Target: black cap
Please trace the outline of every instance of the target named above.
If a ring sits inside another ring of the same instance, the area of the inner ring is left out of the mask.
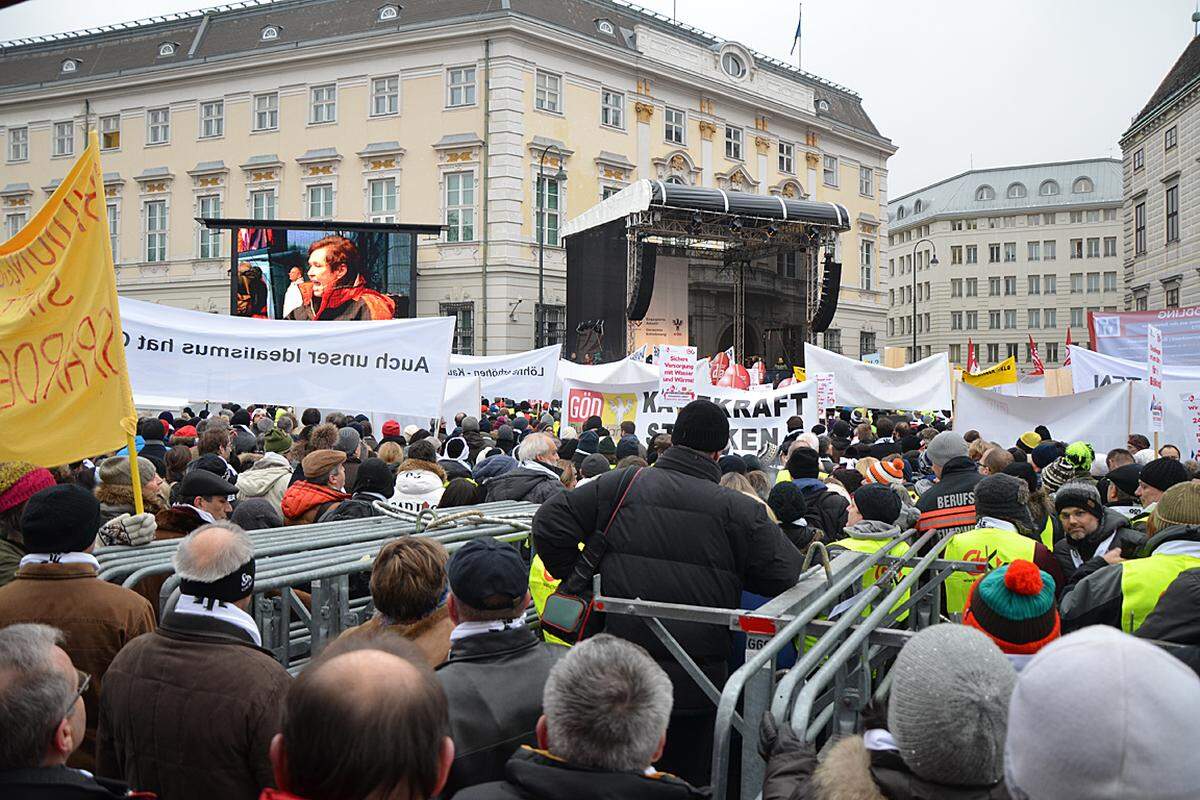
[[[237,493],[237,487],[229,483],[225,480],[204,469],[196,469],[186,474],[179,485],[179,496],[184,502],[198,496],[203,497],[208,497],[220,495],[231,495]]]
[[[100,504],[94,495],[82,487],[74,484],[50,486],[34,494],[26,503],[20,521],[21,529],[26,549],[31,552],[47,553],[80,552],[93,544],[101,521]]]
[[[707,453],[725,451],[729,445],[729,436],[730,426],[728,417],[721,407],[708,400],[698,399],[689,403],[679,411],[671,433],[673,444],[687,447]]]
[[[496,610],[513,607],[529,590],[529,571],[514,547],[489,537],[482,537],[470,541],[452,555],[448,563],[447,570],[451,592],[466,605],[479,610]]]

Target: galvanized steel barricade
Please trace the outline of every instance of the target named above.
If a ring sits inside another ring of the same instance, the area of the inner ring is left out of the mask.
[[[806,553],[805,568],[796,586],[753,610],[702,607],[604,596],[599,576],[594,580],[597,608],[607,613],[640,617],[717,708],[711,776],[713,799],[759,797],[766,764],[758,753],[760,721],[768,710],[780,726],[790,724],[804,740],[854,732],[869,701],[886,696],[890,661],[915,631],[939,621],[941,586],[953,571],[981,572],[984,565],[939,559],[946,540],[938,540],[934,531],[919,537],[911,529],[870,555],[838,548],[831,559],[820,542]],[[730,676],[723,687],[715,686],[667,629],[662,620],[697,622],[722,626],[747,636],[745,663]],[[730,793],[730,750],[735,729],[741,736],[740,787]],[[776,668],[778,655],[793,642],[798,648],[798,662],[779,679]],[[904,556],[886,555],[901,541],[911,545]],[[806,568],[814,553],[823,557],[822,565]],[[805,651],[805,637],[818,637]]]
[[[440,541],[452,553],[473,539],[488,535],[502,541],[517,542],[527,540],[537,504],[506,501],[467,507],[411,512],[379,501],[374,505],[384,516],[247,532],[254,544],[257,563],[253,615],[262,634],[263,646],[273,652],[283,665],[294,671],[345,630],[366,620],[374,612],[369,597],[350,598],[349,576],[371,571],[375,557],[384,544],[402,536],[425,536]],[[96,550],[100,578],[132,588],[146,577],[166,575],[158,606],[165,611],[178,585],[171,559],[181,539],[158,540],[142,547],[103,547]],[[310,602],[306,606],[295,590],[312,588]]]

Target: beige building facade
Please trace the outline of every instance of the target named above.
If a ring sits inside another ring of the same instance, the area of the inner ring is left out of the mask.
[[[1033,368],[1028,341],[1032,335],[1047,369],[1063,365],[1068,327],[1074,343],[1087,340],[1087,312],[1119,310],[1124,293],[1121,266],[1121,163],[1113,159],[1092,159],[969,171],[889,201],[889,237],[886,258],[888,276],[888,346],[904,347],[912,360],[914,322],[917,358],[946,351],[952,364],[966,366],[969,340],[974,342],[979,366],[985,368],[1014,355],[1023,373]]]
[[[720,188],[837,202],[850,210],[854,225],[838,246],[844,265],[841,307],[826,341],[851,355],[876,351],[886,315],[884,278],[879,267],[891,143],[874,128],[855,93],[729,42],[609,0],[420,0],[392,5],[373,0],[283,0],[269,5],[219,9],[117,29],[13,44],[0,54],[0,140],[3,144],[0,208],[8,233],[18,229],[44,201],[85,145],[85,129],[99,131],[118,288],[127,295],[192,309],[229,313],[229,242],[202,229],[195,217],[377,221],[445,224],[444,234],[418,242],[416,314],[457,316],[456,350],[478,354],[511,352],[564,338],[565,253],[557,231],[563,223],[634,180],[645,177]],[[543,307],[538,307],[539,184],[545,205]]]

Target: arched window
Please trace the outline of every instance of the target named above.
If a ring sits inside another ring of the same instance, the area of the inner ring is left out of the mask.
[[[739,79],[745,77],[746,73],[746,67],[742,58],[737,54],[733,52],[726,52],[722,57],[721,61],[723,70],[731,77]]]
[[[607,19],[601,19],[596,22],[597,30],[603,34],[611,36],[615,34],[615,27],[611,21]]]
[[[172,42],[165,42],[160,45],[158,52],[160,57],[165,57],[174,55],[175,51],[175,44]]]
[[[1053,180],[1044,180],[1039,188],[1039,194],[1042,196],[1055,196],[1060,194],[1060,188],[1057,182]]]
[[[278,26],[265,26],[261,32],[261,41],[270,41],[275,40],[278,38],[280,30]]]
[[[78,63],[75,59],[67,59],[62,62],[61,67],[62,73],[72,73],[76,71]]]
[[[380,8],[378,17],[379,21],[388,21],[397,19],[399,15],[399,8],[394,5],[385,5]]]
[[[913,211],[914,214],[919,214],[925,209],[925,205],[922,201],[918,199],[914,204]]]
[[[1007,199],[1019,199],[1027,197],[1027,192],[1026,188],[1022,183],[1014,182],[1007,188]]]
[[[818,112],[828,112],[830,109],[830,104],[826,99],[822,98],[816,101],[816,108]]]
[[[687,185],[683,178],[676,175],[672,175],[665,178],[665,183],[677,185]]]
[[[1085,176],[1080,176],[1074,182],[1072,192],[1078,194],[1084,194],[1093,192],[1094,188],[1094,185],[1091,179]]]
[[[907,212],[906,208],[902,205],[900,205],[897,210],[897,219],[902,219],[907,216]]]
[[[995,199],[995,191],[990,185],[982,185],[977,188],[975,195],[976,201],[990,201]]]

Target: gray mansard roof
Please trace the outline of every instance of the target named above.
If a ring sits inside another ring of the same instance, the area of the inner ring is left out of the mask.
[[[1121,160],[1102,158],[975,170],[963,173],[893,199],[887,204],[891,229],[904,228],[938,216],[1004,214],[1051,207],[1091,206],[1123,202],[1122,165]],[[1076,180],[1087,178],[1093,187],[1091,192],[1075,192]],[[990,188],[994,197],[988,200],[976,199],[982,186]],[[1016,186],[1024,187],[1024,196],[1009,197],[1009,189]],[[1043,194],[1043,184],[1046,192],[1056,188],[1054,193]]]
[[[278,54],[313,45],[364,39],[402,31],[515,17],[537,20],[633,54],[638,52],[634,26],[648,25],[711,48],[724,40],[663,16],[605,0],[400,0],[277,0],[263,5],[230,5],[72,33],[0,43],[0,90],[60,84],[106,76],[131,74],[244,56],[249,53]],[[874,137],[881,136],[853,91],[755,52],[755,65],[811,87],[818,99],[828,100],[829,110],[819,114]],[[399,18],[381,22],[378,10],[385,5],[400,5]],[[260,38],[266,26],[278,27],[278,37],[268,42]],[[611,21],[614,31],[611,35],[599,31],[599,20]],[[174,43],[173,54],[160,56],[160,44]],[[61,64],[68,59],[75,61],[75,70],[64,73]]]

